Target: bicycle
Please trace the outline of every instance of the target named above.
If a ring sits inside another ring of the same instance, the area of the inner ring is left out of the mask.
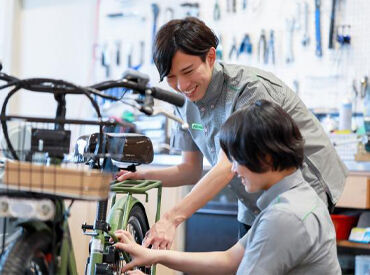
[[[143,194],[148,198],[147,190],[157,188],[157,204],[156,221],[160,218],[161,182],[147,180],[137,181],[111,182],[110,177],[103,171],[110,171],[115,164],[129,163],[126,169],[134,171],[137,165],[151,162],[153,158],[153,149],[150,139],[142,135],[106,133],[105,129],[117,127],[117,123],[103,120],[101,113],[94,97],[123,102],[133,106],[148,115],[153,114],[153,97],[181,107],[185,99],[180,95],[147,85],[149,80],[145,75],[130,70],[121,80],[107,81],[86,87],[81,87],[65,81],[45,78],[21,79],[2,73],[0,63],[0,79],[6,83],[0,89],[12,88],[5,98],[1,111],[1,122],[6,148],[2,152],[6,158],[0,167],[3,171],[3,185],[0,191],[0,214],[3,218],[3,228],[0,265],[0,273],[5,274],[77,274],[67,219],[74,200],[98,200],[96,219],[94,225],[82,225],[83,232],[92,238],[85,274],[119,274],[121,265],[130,260],[130,256],[114,248],[109,240],[118,241],[113,232],[118,229],[128,229],[134,235],[136,242],[141,243],[149,226],[144,206],[134,195]],[[57,102],[56,116],[52,118],[10,115],[6,113],[10,98],[21,89],[28,91],[52,94]],[[97,120],[70,119],[66,118],[66,96],[70,94],[86,96],[96,112]],[[99,129],[95,133],[78,137],[73,157],[68,152],[73,128],[77,126],[89,125]],[[111,88],[120,88],[129,89],[140,95],[133,103],[124,102],[121,98],[101,92]],[[75,162],[88,164],[89,170],[81,166],[70,168],[64,164],[71,159]],[[139,267],[146,274],[155,274],[155,267]],[[8,221],[12,221],[19,230],[8,232]],[[108,213],[108,192],[113,192],[111,207]],[[8,124],[14,121],[18,122],[15,132]],[[72,200],[69,206],[65,207],[64,199]],[[127,194],[123,198],[116,199],[117,194]]]

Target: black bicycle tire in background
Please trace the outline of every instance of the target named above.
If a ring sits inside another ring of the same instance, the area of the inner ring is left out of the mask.
[[[14,275],[35,274],[45,275],[49,274],[48,266],[45,260],[42,256],[46,254],[48,250],[51,246],[51,237],[48,233],[41,231],[30,234],[24,231],[22,235],[13,243],[10,245],[2,257],[0,261],[0,274],[10,274]]]
[[[141,245],[145,236],[146,232],[149,230],[149,226],[145,211],[140,205],[137,204],[133,206],[133,207],[130,211],[129,215],[128,220],[127,230],[130,231],[130,227],[132,228],[134,232],[129,232],[132,233],[134,238],[137,243]],[[151,274],[151,267],[140,267],[139,269],[146,274]]]

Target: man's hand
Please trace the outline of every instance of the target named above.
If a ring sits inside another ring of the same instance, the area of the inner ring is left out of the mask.
[[[172,245],[174,239],[176,227],[176,224],[168,218],[167,219],[164,215],[159,221],[155,223],[152,227],[147,233],[144,239],[143,244],[144,247],[149,247],[147,246],[152,245],[152,249],[170,249]]]
[[[149,266],[155,263],[154,253],[148,249],[136,243],[134,239],[131,234],[127,231],[122,230],[118,230],[114,233],[119,240],[114,246],[119,249],[124,251],[131,255],[132,261],[128,263],[122,268],[121,272],[125,272],[132,269],[137,266]],[[134,274],[142,274],[140,273],[131,273]]]
[[[126,170],[122,170],[117,173],[116,178],[119,181],[123,181],[129,179],[133,180],[137,180],[144,179],[140,172],[131,172]]]

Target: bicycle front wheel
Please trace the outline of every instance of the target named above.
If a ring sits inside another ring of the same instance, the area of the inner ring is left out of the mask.
[[[46,232],[38,232],[31,234],[24,232],[21,236],[10,245],[0,260],[0,274],[12,274],[17,275],[32,274],[43,275],[49,274],[49,266],[51,258],[51,253],[48,252],[51,246],[51,237]]]
[[[145,236],[146,232],[149,230],[149,226],[147,218],[144,210],[140,205],[136,204],[137,205],[134,205],[129,214],[127,227],[127,231],[129,231],[132,235],[137,243],[141,245]],[[151,267],[139,267],[139,271],[140,270],[146,274],[151,274]]]

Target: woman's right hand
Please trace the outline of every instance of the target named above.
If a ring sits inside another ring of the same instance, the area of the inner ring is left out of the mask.
[[[132,261],[124,265],[121,272],[125,272],[134,268],[138,266],[149,266],[155,263],[155,252],[149,249],[145,248],[137,243],[129,232],[124,230],[116,230],[115,234],[119,241],[113,245],[119,249],[128,253],[132,257]]]

